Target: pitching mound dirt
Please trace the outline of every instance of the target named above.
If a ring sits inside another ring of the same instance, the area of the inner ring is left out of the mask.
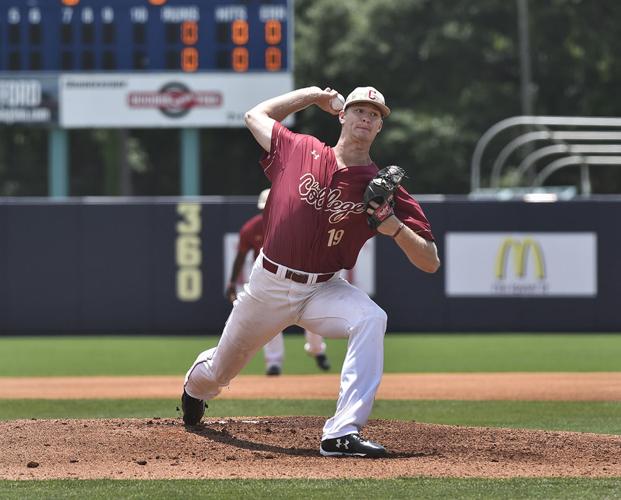
[[[324,458],[319,455],[318,448],[324,419],[319,417],[263,417],[219,420],[207,418],[204,423],[192,428],[185,428],[179,419],[45,420],[23,420],[0,422],[0,444],[2,451],[0,479],[98,478],[131,479],[215,478],[375,478],[425,476],[484,477],[549,476],[598,477],[621,476],[621,436],[435,425],[397,421],[373,420],[365,428],[365,436],[386,446],[391,456],[381,459]]]

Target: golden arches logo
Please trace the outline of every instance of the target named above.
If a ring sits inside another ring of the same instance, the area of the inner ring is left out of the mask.
[[[526,271],[529,255],[533,256],[535,267],[535,275],[540,280],[545,278],[545,264],[542,250],[540,244],[535,240],[531,238],[524,238],[522,241],[511,238],[505,238],[500,246],[496,257],[495,268],[495,275],[497,279],[503,279],[506,275],[509,255],[512,251],[513,257],[513,269],[516,277],[522,278],[526,275]]]

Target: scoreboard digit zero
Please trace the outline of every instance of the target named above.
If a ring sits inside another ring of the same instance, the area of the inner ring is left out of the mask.
[[[188,74],[203,72],[291,72],[292,0],[77,0],[0,0],[0,72],[53,72],[57,73],[86,72],[106,73],[111,72],[178,72]]]

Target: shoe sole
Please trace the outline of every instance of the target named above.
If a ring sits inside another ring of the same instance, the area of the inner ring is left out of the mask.
[[[387,456],[387,453],[377,455],[368,453],[359,453],[335,452],[326,451],[320,447],[320,453],[322,456],[329,457],[343,456],[356,457],[381,458]]]
[[[201,416],[201,419],[200,419],[196,421],[195,420],[189,421],[185,419],[183,419],[184,425],[189,426],[195,426],[201,423],[202,418]]]
[[[184,425],[189,426],[195,426],[199,424],[200,424],[204,415],[202,415],[198,420],[194,419],[186,419],[184,416],[182,419],[184,423]]]

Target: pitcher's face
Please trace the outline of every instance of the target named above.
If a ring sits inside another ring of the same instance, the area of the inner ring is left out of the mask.
[[[347,107],[347,109],[340,114],[339,118],[344,130],[345,134],[352,137],[365,142],[372,142],[381,129],[383,124],[382,116],[379,109],[374,105],[366,103],[355,103]]]

